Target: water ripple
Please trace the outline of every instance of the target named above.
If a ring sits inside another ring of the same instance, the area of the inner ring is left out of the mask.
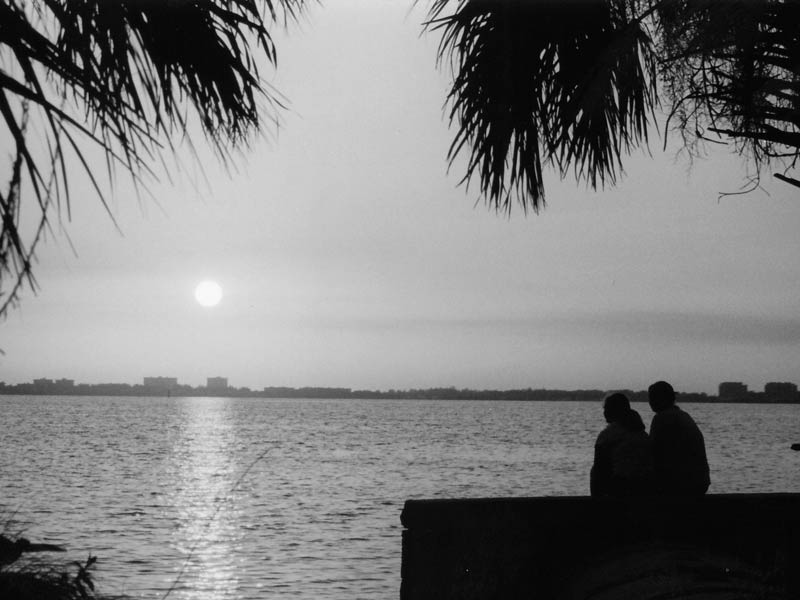
[[[97,578],[102,592],[158,599],[168,591],[174,600],[250,600],[274,595],[328,600],[399,597],[401,537],[399,514],[406,498],[566,495],[587,493],[594,438],[603,424],[598,404],[583,403],[447,402],[415,401],[302,401],[202,398],[179,399],[3,397],[1,401],[5,427],[0,446],[0,514],[27,537],[69,547],[69,559],[82,560],[89,553],[99,555]],[[796,439],[799,406],[702,405],[688,407],[706,433],[714,492],[800,491],[800,453],[787,452]],[[646,418],[650,409],[637,406]]]

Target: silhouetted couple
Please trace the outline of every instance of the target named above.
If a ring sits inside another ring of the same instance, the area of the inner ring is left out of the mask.
[[[608,424],[596,440],[594,464],[591,470],[590,486],[592,496],[637,496],[653,494],[672,495],[703,495],[710,485],[709,471],[703,435],[691,416],[675,404],[675,392],[669,383],[660,380],[649,387],[648,392],[650,406],[654,412],[649,435],[638,412],[632,409],[628,397],[618,392],[604,399],[604,416]]]

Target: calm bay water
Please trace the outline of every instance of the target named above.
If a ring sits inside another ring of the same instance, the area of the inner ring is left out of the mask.
[[[69,548],[68,559],[83,560],[90,553],[99,557],[96,576],[100,592],[143,598],[169,598],[189,600],[283,597],[326,599],[394,599],[399,596],[401,540],[400,510],[406,498],[563,495],[587,494],[594,439],[603,425],[599,403],[541,402],[272,400],[216,398],[118,398],[0,397],[3,435],[0,441],[0,516],[12,522],[6,529]],[[712,473],[712,492],[800,492],[800,453],[789,451],[790,444],[800,442],[800,405],[686,405],[705,433]],[[637,406],[647,423],[651,414],[647,406]]]

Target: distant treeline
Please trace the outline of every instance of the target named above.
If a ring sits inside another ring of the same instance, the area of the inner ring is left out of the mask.
[[[501,400],[524,401],[599,401],[611,391],[622,391],[633,401],[647,402],[647,391],[583,389],[577,390],[539,389],[487,390],[461,389],[450,387],[398,390],[357,390],[335,387],[266,387],[261,390],[253,390],[247,387],[214,389],[201,386],[177,385],[168,388],[135,384],[104,383],[98,384],[75,384],[68,380],[57,380],[43,384],[39,383],[9,384],[0,381],[0,395],[116,396],[176,397],[211,396],[265,398],[327,399],[421,399],[444,400]],[[799,402],[799,398],[779,398],[769,397],[762,393],[751,392],[735,401],[756,403]],[[678,393],[678,402],[720,402],[719,397],[700,393]]]

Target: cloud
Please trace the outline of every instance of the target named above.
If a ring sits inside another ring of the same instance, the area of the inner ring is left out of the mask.
[[[457,333],[507,337],[537,337],[567,341],[604,341],[676,345],[687,344],[800,345],[800,318],[738,314],[719,314],[697,311],[639,311],[593,313],[576,313],[513,317],[404,317],[378,316],[341,318],[311,317],[302,321],[312,328],[373,332],[400,331],[412,335]]]
[[[744,314],[720,314],[698,311],[634,311],[605,314],[594,317],[584,316],[576,319],[574,325],[595,326],[597,334],[621,335],[640,340],[645,339],[655,342],[674,343],[781,345],[792,345],[800,343],[800,319],[787,317]]]

